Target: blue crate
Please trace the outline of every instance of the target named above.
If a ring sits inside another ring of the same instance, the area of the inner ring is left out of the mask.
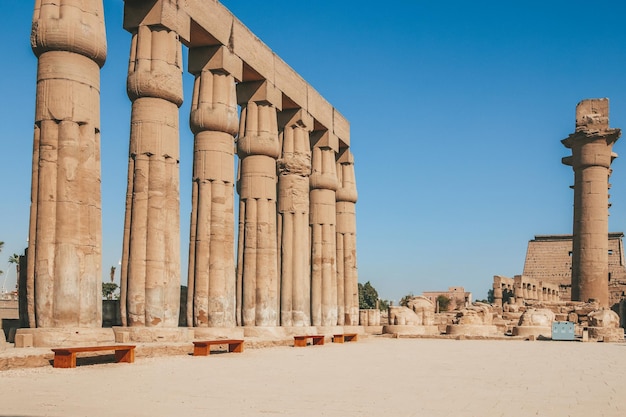
[[[571,341],[575,340],[575,326],[573,322],[565,321],[556,321],[552,323],[552,340],[558,340]]]

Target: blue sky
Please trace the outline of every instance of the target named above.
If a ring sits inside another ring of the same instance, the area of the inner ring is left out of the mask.
[[[351,145],[355,158],[359,200],[357,208],[359,282],[371,281],[381,297],[397,301],[405,294],[463,286],[479,298],[484,298],[495,274],[510,276],[522,273],[527,243],[536,234],[567,234],[572,230],[573,172],[559,161],[569,153],[559,141],[574,131],[575,105],[584,98],[609,97],[611,105],[611,126],[626,128],[626,1],[451,1],[389,0],[385,2],[320,0],[313,2],[269,1],[234,0],[221,2],[341,112],[351,122]],[[37,60],[30,49],[29,36],[34,1],[2,2],[0,93],[1,174],[0,239],[6,243],[0,257],[0,282],[13,289],[16,275],[7,261],[11,253],[23,253],[28,232],[32,144]],[[102,72],[102,116],[103,278],[108,279],[109,267],[118,265],[121,249],[129,132],[130,104],[125,91],[130,35],[122,29],[122,0],[104,0],[109,54]],[[187,124],[193,79],[185,74],[185,102],[181,108],[181,257],[187,259],[193,138]],[[626,146],[620,140],[613,149],[625,155],[613,162],[610,231],[626,231]],[[180,281],[186,283],[186,268],[183,264]]]

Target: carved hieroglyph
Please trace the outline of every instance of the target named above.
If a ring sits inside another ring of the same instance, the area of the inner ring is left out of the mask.
[[[572,300],[587,302],[594,299],[603,307],[608,307],[609,300],[608,281],[608,192],[611,161],[618,156],[612,152],[612,144],[618,140],[621,133],[619,129],[609,129],[609,99],[591,99],[581,101],[576,108],[576,131],[561,142],[572,151],[572,156],[563,158],[563,163],[572,166],[575,175],[574,188],[574,210],[572,264]]]
[[[130,326],[154,326],[173,327],[178,326],[180,275],[179,160],[179,133],[178,108],[182,103],[182,48],[176,33],[160,26],[140,26],[133,31],[127,87],[129,97],[132,101],[131,127],[126,208],[122,261],[121,292],[122,324]]]
[[[313,139],[312,162],[312,173],[310,179],[310,189],[311,211],[310,216],[311,238],[311,305],[312,325],[317,326],[336,326],[338,321],[337,301],[336,230],[336,191],[338,187],[335,156],[337,147],[336,138],[330,132],[323,132]]]
[[[191,223],[190,234],[187,312],[187,322],[197,327],[231,327],[235,326],[234,205],[234,137],[237,133],[238,123],[236,92],[236,80],[241,79],[242,62],[224,46],[209,48],[195,48],[190,51],[190,70],[195,76],[195,80],[190,125],[195,135],[194,150]]]
[[[310,308],[310,254],[309,231],[309,178],[311,171],[311,155],[309,134],[313,127],[313,121],[310,115],[302,110],[286,110],[279,115],[280,125],[283,126],[280,136],[282,154],[277,166],[278,174],[278,240],[280,249],[281,326],[307,326],[311,325]]]
[[[35,123],[27,281],[29,327],[101,327],[101,203],[100,178],[100,70],[106,59],[106,43],[102,0],[84,0],[80,2],[65,0],[36,0],[30,41],[38,61],[37,90]]]
[[[240,197],[237,274],[237,309],[238,323],[245,326],[278,326],[279,291],[277,255],[276,182],[276,161],[280,154],[277,123],[277,111],[281,105],[281,94],[269,81],[238,83],[238,99],[242,107],[237,151],[240,159],[238,188]]]
[[[354,160],[350,151],[346,148],[337,160],[337,171],[339,183],[339,187],[336,193],[337,235],[337,277],[338,299],[338,325],[358,325],[359,317],[358,288],[358,279],[356,257],[356,211],[357,194],[354,167]]]

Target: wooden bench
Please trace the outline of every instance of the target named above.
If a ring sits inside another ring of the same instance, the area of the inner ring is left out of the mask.
[[[76,354],[82,352],[111,351],[111,350],[115,352],[115,362],[121,362],[134,363],[134,345],[102,345],[98,346],[57,348],[53,349],[54,355],[53,368],[76,368]]]
[[[224,339],[216,339],[218,340],[197,341],[193,341],[194,347],[193,356],[206,356],[210,354],[210,345],[224,345],[228,344],[228,352],[233,352],[240,353],[244,350],[243,346],[244,340]]]
[[[354,341],[355,343],[358,339],[358,335],[355,333],[350,333],[348,334],[341,334],[333,335],[333,342],[336,343],[341,343]]]
[[[324,345],[324,340],[325,336],[323,335],[305,335],[301,336],[294,336],[294,347],[306,347],[308,339],[312,339],[312,344],[315,345]]]

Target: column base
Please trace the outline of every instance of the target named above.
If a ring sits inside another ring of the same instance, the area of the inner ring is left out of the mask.
[[[16,330],[15,335],[15,347],[63,347],[84,346],[104,344],[112,344],[115,340],[115,336],[113,330],[109,328],[21,328]]]
[[[220,339],[235,339],[239,340],[244,338],[244,329],[240,327],[222,328],[214,327],[194,327],[188,329],[193,332],[193,339],[199,340]]]
[[[512,330],[512,336],[520,336],[524,337],[533,336],[538,339],[552,339],[552,328],[547,326],[515,326]]]
[[[387,334],[394,334],[406,336],[435,336],[441,334],[437,325],[383,325],[382,328],[382,333]]]
[[[492,325],[460,324],[454,325],[446,325],[446,335],[463,336],[477,336],[481,337],[496,336],[498,335],[498,330],[496,326]]]
[[[127,343],[131,342],[142,343],[157,343],[161,342],[176,343],[189,342],[194,339],[194,330],[189,328],[175,327],[170,328],[162,327],[128,327],[114,326],[112,329],[115,335],[115,341],[118,343]]]

